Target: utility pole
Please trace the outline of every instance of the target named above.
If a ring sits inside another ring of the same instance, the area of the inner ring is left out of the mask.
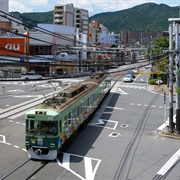
[[[174,129],[173,131],[174,128],[172,127],[174,126],[173,119],[173,26],[171,23],[169,26],[169,132],[173,133]]]
[[[180,83],[179,72],[180,68],[179,65],[180,67],[179,60],[179,24],[176,24],[175,27],[175,41],[176,47],[175,45],[176,57],[176,87],[179,88],[180,88]],[[179,135],[180,133],[180,94],[178,93],[177,92],[176,99],[176,130]]]
[[[170,75],[169,84],[171,81],[171,84],[169,86],[169,102],[170,106],[169,113],[169,128],[170,132],[172,132],[174,131],[173,114],[173,95],[171,92],[171,91],[173,87],[173,32],[176,36],[175,37],[176,48],[175,46],[176,56],[176,84],[177,88],[180,88],[179,70],[179,63],[180,65],[179,58],[179,29],[180,17],[178,18],[170,18],[167,20],[173,23],[173,24],[174,25],[170,24],[169,29],[169,51]],[[180,94],[177,93],[176,98],[176,130],[179,135],[180,133]],[[174,26],[174,30],[173,28]],[[171,79],[172,77],[172,81]]]

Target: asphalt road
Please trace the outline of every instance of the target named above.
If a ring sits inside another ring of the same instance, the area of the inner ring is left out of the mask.
[[[36,174],[31,179],[42,179],[47,180],[52,179],[71,180],[69,179],[102,180],[122,180],[126,179],[133,180],[144,180],[161,179],[172,180],[180,179],[179,171],[180,165],[178,160],[179,154],[179,140],[164,137],[160,135],[158,129],[164,122],[164,97],[148,90],[146,83],[147,75],[140,75],[136,78],[135,83],[124,83],[120,81],[116,84],[109,95],[103,103],[101,107],[89,124],[81,131],[77,137],[63,153],[57,157],[57,160],[49,163]],[[0,178],[1,178],[20,164],[28,159],[27,153],[24,147],[24,127],[25,129],[24,114],[19,113],[19,116],[1,119],[0,124]],[[16,89],[24,89],[27,87],[20,85],[9,86],[5,94],[2,94],[0,98],[0,107],[1,111],[17,104],[22,103],[43,94],[42,91],[37,91],[33,88],[25,96],[17,97],[17,93],[11,93],[10,91]],[[25,179],[22,175],[27,173],[32,170],[30,165],[28,169],[23,167],[19,174],[15,174],[18,180]],[[36,85],[37,90],[43,89],[42,86]],[[0,87],[5,86],[5,82],[1,82]],[[168,104],[166,105],[167,116],[168,118]],[[48,90],[47,93],[49,93],[53,90]],[[8,98],[7,102],[4,97]],[[11,177],[4,179],[11,179]],[[162,169],[165,164],[166,166]]]

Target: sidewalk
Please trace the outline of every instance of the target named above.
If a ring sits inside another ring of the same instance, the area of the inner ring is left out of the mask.
[[[168,86],[163,84],[159,86],[155,85],[148,85],[148,88],[153,91],[163,94],[164,94],[165,91],[167,95],[168,93],[169,95],[169,87],[166,87]],[[173,90],[173,95],[176,95],[176,91],[174,87]]]

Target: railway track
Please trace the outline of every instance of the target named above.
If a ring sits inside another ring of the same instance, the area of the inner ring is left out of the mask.
[[[29,159],[25,161],[19,165],[11,171],[5,174],[4,176],[0,178],[0,180],[8,180],[17,179],[22,180],[20,179],[28,180],[32,178],[34,178],[35,175],[48,164],[48,161],[42,161],[44,162],[38,161],[34,161]]]
[[[2,120],[6,118],[10,118],[12,116],[21,112],[23,112],[41,103],[46,99],[49,98],[55,94],[59,92],[59,90],[57,91],[55,91],[44,96],[44,97],[33,99],[29,101],[19,104],[15,106],[10,107],[3,110],[1,110],[0,115],[0,120]]]

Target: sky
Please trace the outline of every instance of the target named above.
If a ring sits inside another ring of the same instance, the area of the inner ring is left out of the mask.
[[[9,0],[9,11],[17,11],[22,13],[25,12],[44,12],[51,11],[54,9],[54,5],[63,4],[69,4],[73,3],[74,7],[86,9],[89,11],[89,16],[104,12],[113,12],[122,10],[130,8],[141,4],[153,2],[154,3],[159,4],[163,3],[169,6],[179,6],[178,0],[150,0],[152,1],[146,0],[26,0],[28,1],[22,0]]]

